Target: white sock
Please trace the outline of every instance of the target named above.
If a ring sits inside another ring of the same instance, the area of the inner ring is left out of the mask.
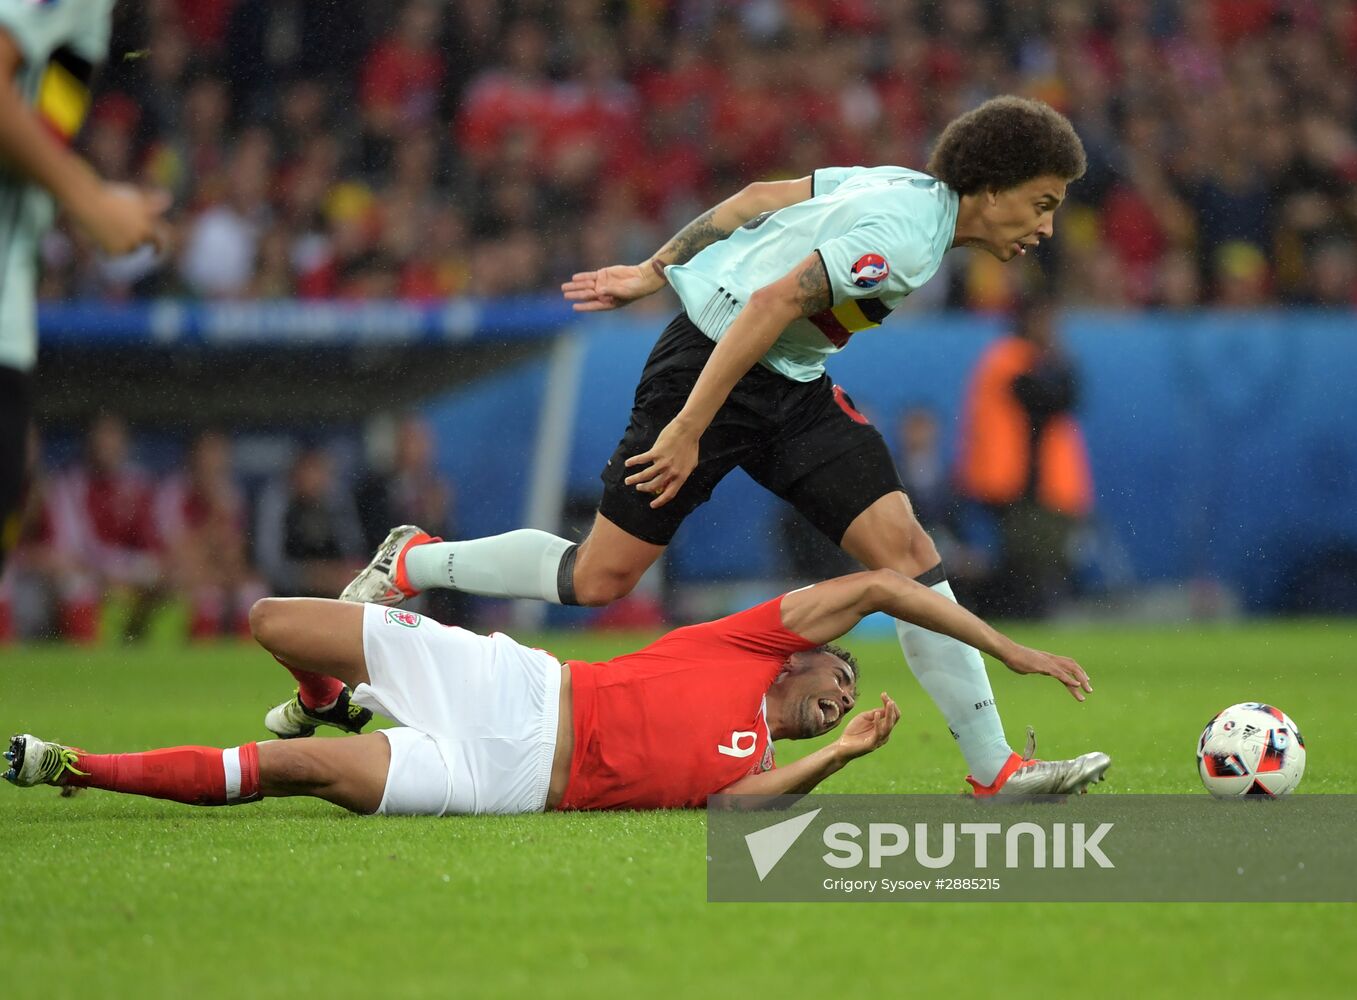
[[[466,541],[428,543],[411,548],[404,559],[407,579],[416,589],[447,588],[484,596],[533,599],[562,604],[557,582],[562,557],[576,544],[537,529],[520,529],[496,536]]]
[[[952,638],[897,619],[897,635],[909,667],[923,688],[941,711],[965,758],[971,775],[982,784],[991,784],[1013,751],[1005,738],[982,657],[978,650]],[[951,600],[955,598],[948,582],[944,580],[930,588]]]

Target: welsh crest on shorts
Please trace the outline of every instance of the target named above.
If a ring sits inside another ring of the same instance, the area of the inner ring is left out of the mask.
[[[422,616],[411,611],[395,608],[387,608],[385,612],[385,620],[389,623],[398,625],[408,628],[416,628],[422,623]]]

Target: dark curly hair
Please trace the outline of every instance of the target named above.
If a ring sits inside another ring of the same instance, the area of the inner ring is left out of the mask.
[[[952,121],[940,136],[925,169],[961,195],[1008,190],[1045,174],[1071,181],[1083,176],[1087,165],[1083,145],[1068,119],[1043,102],[1012,96],[995,97]]]

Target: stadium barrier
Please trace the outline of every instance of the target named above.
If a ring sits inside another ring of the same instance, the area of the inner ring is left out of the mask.
[[[1136,581],[1149,584],[1194,579],[1216,580],[1238,592],[1252,609],[1289,608],[1299,587],[1333,589],[1312,577],[1339,581],[1357,553],[1357,401],[1350,388],[1357,356],[1352,314],[1281,310],[1243,313],[1069,313],[1061,330],[1082,378],[1079,414],[1091,449],[1099,530],[1120,548]],[[540,341],[527,357],[446,392],[435,392],[420,403],[439,433],[442,469],[458,483],[460,530],[468,538],[530,525],[559,530],[563,508],[585,506],[598,496],[598,473],[626,426],[634,385],[666,315],[631,311],[578,318],[552,296],[495,302],[459,302],[436,306],[384,303],[78,304],[42,307],[43,343],[67,348],[192,346],[209,352],[238,346],[475,345],[481,350]],[[830,364],[832,374],[894,444],[896,418],[907,407],[928,406],[940,419],[945,454],[955,452],[958,405],[967,376],[1001,321],[972,315],[915,313],[860,336]],[[669,555],[669,574],[679,582],[775,577],[781,570],[779,504],[737,471],[683,527]]]
[[[465,343],[478,340],[546,337],[573,319],[573,312],[555,296],[527,296],[490,301],[459,299],[434,305],[400,302],[368,301],[343,302],[317,301],[184,302],[173,300],[126,303],[46,303],[39,307],[39,326],[44,346],[142,345],[147,346],[203,345],[221,347],[244,345],[278,346]]]

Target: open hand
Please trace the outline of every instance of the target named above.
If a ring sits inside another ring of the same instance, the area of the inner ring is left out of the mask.
[[[665,505],[678,493],[698,462],[699,452],[698,438],[672,422],[664,428],[648,451],[629,458],[624,462],[627,468],[639,467],[638,471],[627,477],[624,482],[642,492],[658,494],[649,505],[653,510]]]
[[[574,311],[603,311],[618,308],[659,290],[665,283],[647,262],[642,265],[613,265],[594,271],[579,272],[561,286],[565,299],[572,302]]]
[[[870,753],[886,743],[901,714],[898,706],[885,691],[881,695],[883,707],[863,712],[855,716],[847,725],[835,745],[850,759]]]
[[[1092,693],[1091,681],[1083,668],[1073,659],[1021,646],[1004,661],[1010,669],[1019,674],[1043,674],[1053,677],[1064,684],[1074,698],[1081,702],[1085,700],[1085,692]]]

